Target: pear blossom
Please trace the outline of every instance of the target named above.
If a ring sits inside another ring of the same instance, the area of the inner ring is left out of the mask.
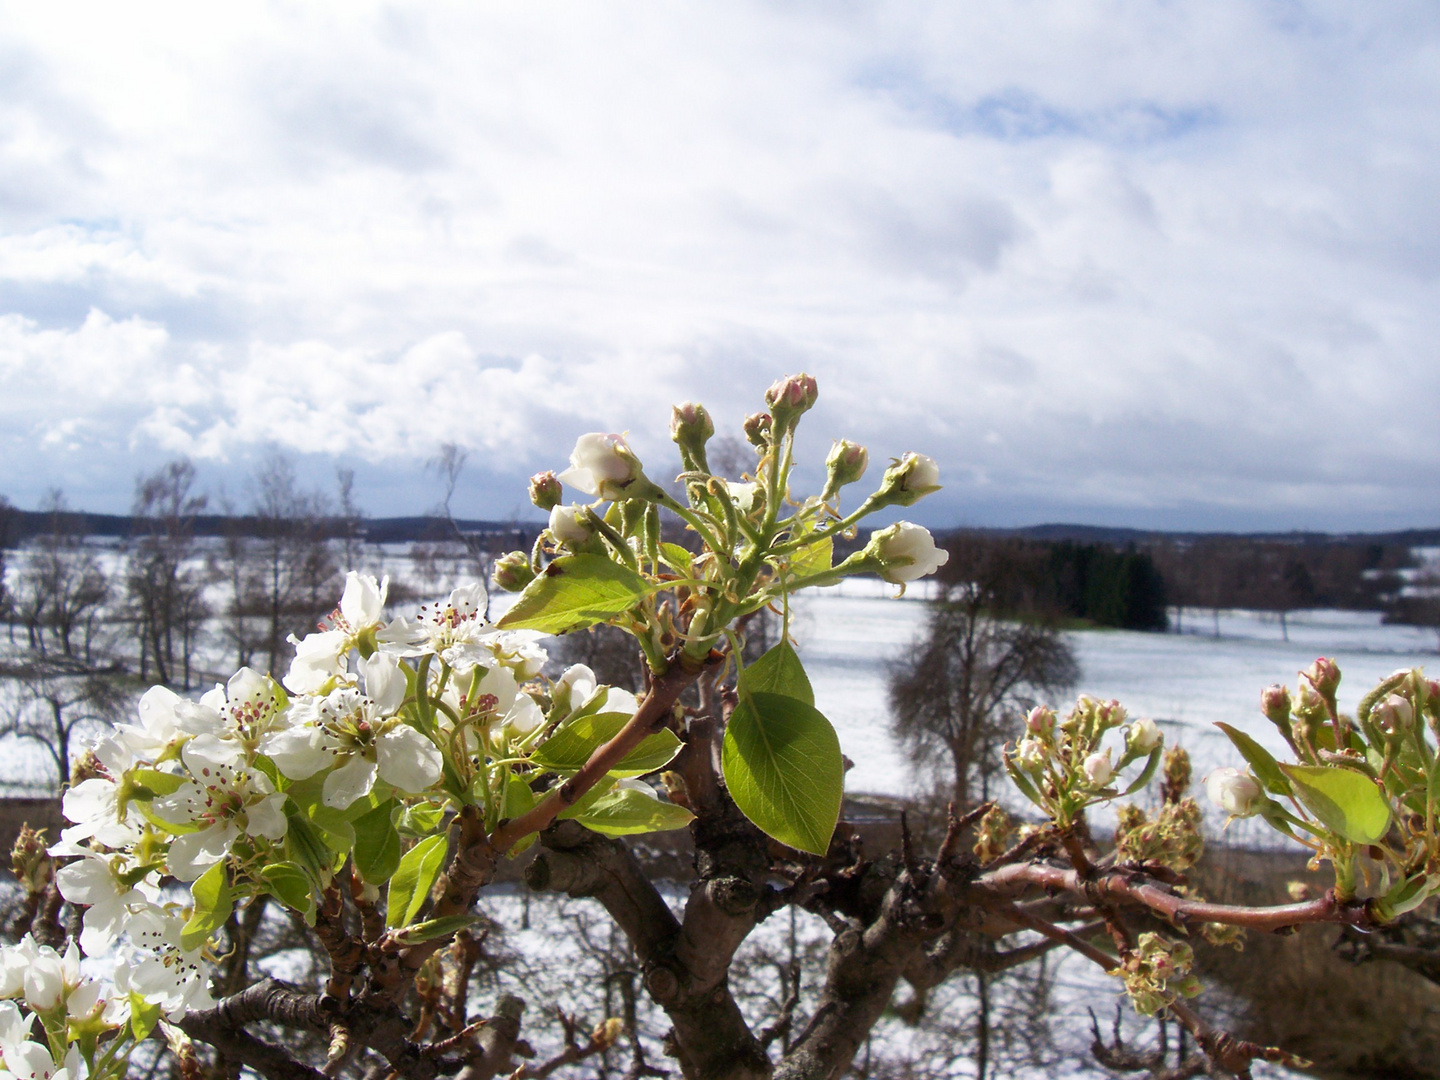
[[[571,467],[559,473],[557,477],[561,482],[592,496],[609,500],[619,500],[636,495],[637,480],[644,479],[640,462],[628,445],[623,435],[602,433],[589,433],[579,437],[570,456]]]
[[[170,794],[152,801],[152,810],[161,820],[179,825],[201,824],[199,831],[178,835],[172,842],[166,859],[172,875],[182,881],[194,881],[208,868],[226,857],[235,841],[247,833],[274,841],[284,838],[288,825],[283,812],[284,794],[276,792],[266,775],[247,766],[243,752],[236,744],[208,734],[194,737],[182,749],[182,758],[191,778]]]
[[[376,636],[385,650],[399,656],[419,656],[431,652],[453,669],[464,671],[479,665],[489,666],[493,655],[485,646],[485,636],[492,628],[484,621],[488,598],[483,585],[476,581],[454,588],[445,601],[422,606],[414,620],[399,619]]]
[[[269,738],[262,749],[289,779],[303,780],[333,765],[335,769],[325,778],[321,796],[325,804],[343,810],[370,792],[377,776],[405,792],[421,792],[435,783],[443,772],[440,752],[426,737],[393,716],[405,697],[405,682],[397,661],[389,655],[377,654],[360,663],[372,697],[351,686],[341,686],[322,698],[309,699],[296,711],[302,722]]]
[[[299,694],[316,692],[330,679],[346,674],[346,655],[364,639],[374,635],[380,625],[388,593],[389,577],[379,581],[373,576],[349,571],[339,606],[323,622],[320,630],[301,639],[291,635],[287,640],[296,647],[296,655],[283,682],[287,689]]]
[[[122,799],[123,771],[132,764],[129,749],[118,737],[108,736],[98,741],[92,751],[93,762],[100,775],[90,777],[67,789],[62,798],[62,812],[72,824],[62,830],[61,839],[75,844],[91,838],[111,848],[123,848],[140,840],[143,818],[137,809]]]
[[[208,966],[204,961],[200,949],[186,950],[181,947],[181,931],[186,920],[175,910],[150,907],[135,915],[127,929],[131,947],[125,951],[126,963],[116,967],[116,987],[123,993],[135,992],[151,1003],[160,1005],[169,1020],[179,1021],[188,1009],[211,1008],[215,1003],[208,990]]]
[[[521,682],[538,676],[548,659],[548,652],[538,644],[546,635],[534,630],[522,629],[492,631],[482,636],[481,645],[489,652],[492,664],[508,667]]]
[[[223,688],[218,685],[201,697],[198,705],[182,704],[178,712],[181,726],[197,734],[214,734],[223,738],[235,739],[248,748],[253,748],[264,735],[283,724],[283,713],[287,702],[284,693],[272,678],[248,667],[243,667],[232,675]],[[220,728],[213,727],[213,716],[219,716]]]
[[[85,907],[79,944],[87,955],[96,956],[108,950],[125,930],[135,913],[151,907],[159,895],[157,886],[140,883],[134,886],[125,884],[117,873],[115,864],[123,860],[63,841],[50,849],[51,854],[79,857],[61,868],[56,872],[56,884],[61,895],[72,904]]]
[[[932,536],[924,527],[902,520],[876,533],[871,538],[869,549],[878,559],[880,564],[878,572],[882,579],[893,584],[902,584],[932,573],[948,561],[949,552],[936,546]]]

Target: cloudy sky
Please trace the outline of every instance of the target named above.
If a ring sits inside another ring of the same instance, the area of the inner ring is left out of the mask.
[[[0,33],[0,492],[29,507],[55,486],[86,509],[125,511],[137,474],[182,453],[243,504],[247,475],[267,453],[291,454],[309,482],[329,486],[336,464],[356,469],[360,503],[374,515],[424,511],[440,493],[425,464],[446,441],[471,451],[457,511],[506,517],[524,506],[524,477],[562,464],[577,433],[621,429],[659,473],[673,457],[664,430],[673,401],[703,400],[723,425],[736,425],[777,375],[807,369],[822,392],[803,447],[814,461],[840,435],[868,444],[875,462],[914,448],[938,458],[947,487],[917,515],[930,524],[1066,521],[1191,528],[1379,528],[1440,523],[1440,8],[1429,2],[1004,3],[421,3],[372,6],[4,3]]]

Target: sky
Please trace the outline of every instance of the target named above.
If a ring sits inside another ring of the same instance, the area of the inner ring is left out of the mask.
[[[908,513],[930,526],[1079,522],[1156,528],[1375,530],[1440,524],[1440,8],[1429,2],[908,3],[347,3],[0,4],[0,493],[29,508],[58,487],[75,507],[126,512],[137,476],[184,454],[210,490],[242,508],[265,459],[289,455],[307,484],[332,490],[336,467],[354,469],[359,505],[377,517],[426,511],[441,495],[431,461],[446,442],[470,453],[453,505],[460,516],[500,518],[526,513],[525,478],[564,465],[576,435],[623,430],[654,474],[676,468],[666,429],[672,403],[697,399],[731,432],[781,374],[813,373],[821,397],[800,431],[801,483],[819,485],[830,440],[845,436],[870,448],[872,483],[887,460],[914,449],[938,460],[945,489]]]

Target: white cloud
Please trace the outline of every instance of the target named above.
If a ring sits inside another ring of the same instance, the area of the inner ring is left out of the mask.
[[[138,461],[164,452],[235,461],[266,445],[415,469],[445,440],[474,448],[473,465],[513,479],[562,457],[579,430],[631,428],[643,455],[664,460],[667,404],[694,396],[733,424],[777,373],[807,367],[823,380],[814,453],[838,433],[868,440],[878,458],[912,448],[936,453],[955,482],[934,513],[982,518],[1128,514],[1131,519],[1346,525],[1431,521],[1440,447],[1418,434],[1439,403],[1431,356],[1440,325],[1437,17],[1427,4],[1353,5],[1220,0],[1199,10],[1167,4],[738,4],[712,9],[642,5],[173,7],[11,10],[0,109],[0,412],[12,432],[53,434],[57,447],[11,437],[9,492],[23,502],[104,446],[95,489],[122,494]]]

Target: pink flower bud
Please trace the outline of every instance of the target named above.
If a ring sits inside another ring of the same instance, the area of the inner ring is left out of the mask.
[[[1320,657],[1310,667],[1301,673],[1302,677],[1308,681],[1322,697],[1333,700],[1341,679],[1341,673],[1333,659]]]
[[[713,421],[704,406],[693,402],[686,402],[673,407],[670,428],[671,438],[681,450],[682,460],[687,469],[705,469],[705,445],[715,432]]]
[[[1284,730],[1288,730],[1291,711],[1291,698],[1288,690],[1284,685],[1272,684],[1261,693],[1262,712],[1272,723]]]
[[[762,448],[769,445],[773,421],[769,413],[757,412],[747,417],[743,425],[744,434],[749,442],[758,448]]]
[[[841,487],[859,480],[863,475],[868,464],[868,452],[865,447],[842,439],[834,444],[826,460],[827,470],[827,481],[821,496],[822,500],[827,502],[835,497]]]
[[[512,551],[496,561],[492,576],[497,587],[508,592],[520,592],[536,577],[529,557],[524,551]]]
[[[813,406],[818,396],[818,388],[814,378],[804,373],[779,379],[766,391],[765,400],[771,412],[773,433],[778,437],[793,430],[801,415]]]
[[[1031,710],[1027,716],[1026,723],[1027,730],[1033,734],[1040,735],[1047,734],[1054,729],[1057,717],[1053,709],[1043,706],[1037,706]]]
[[[563,488],[553,471],[547,470],[530,477],[530,497],[534,505],[544,511],[552,510],[563,499]]]

